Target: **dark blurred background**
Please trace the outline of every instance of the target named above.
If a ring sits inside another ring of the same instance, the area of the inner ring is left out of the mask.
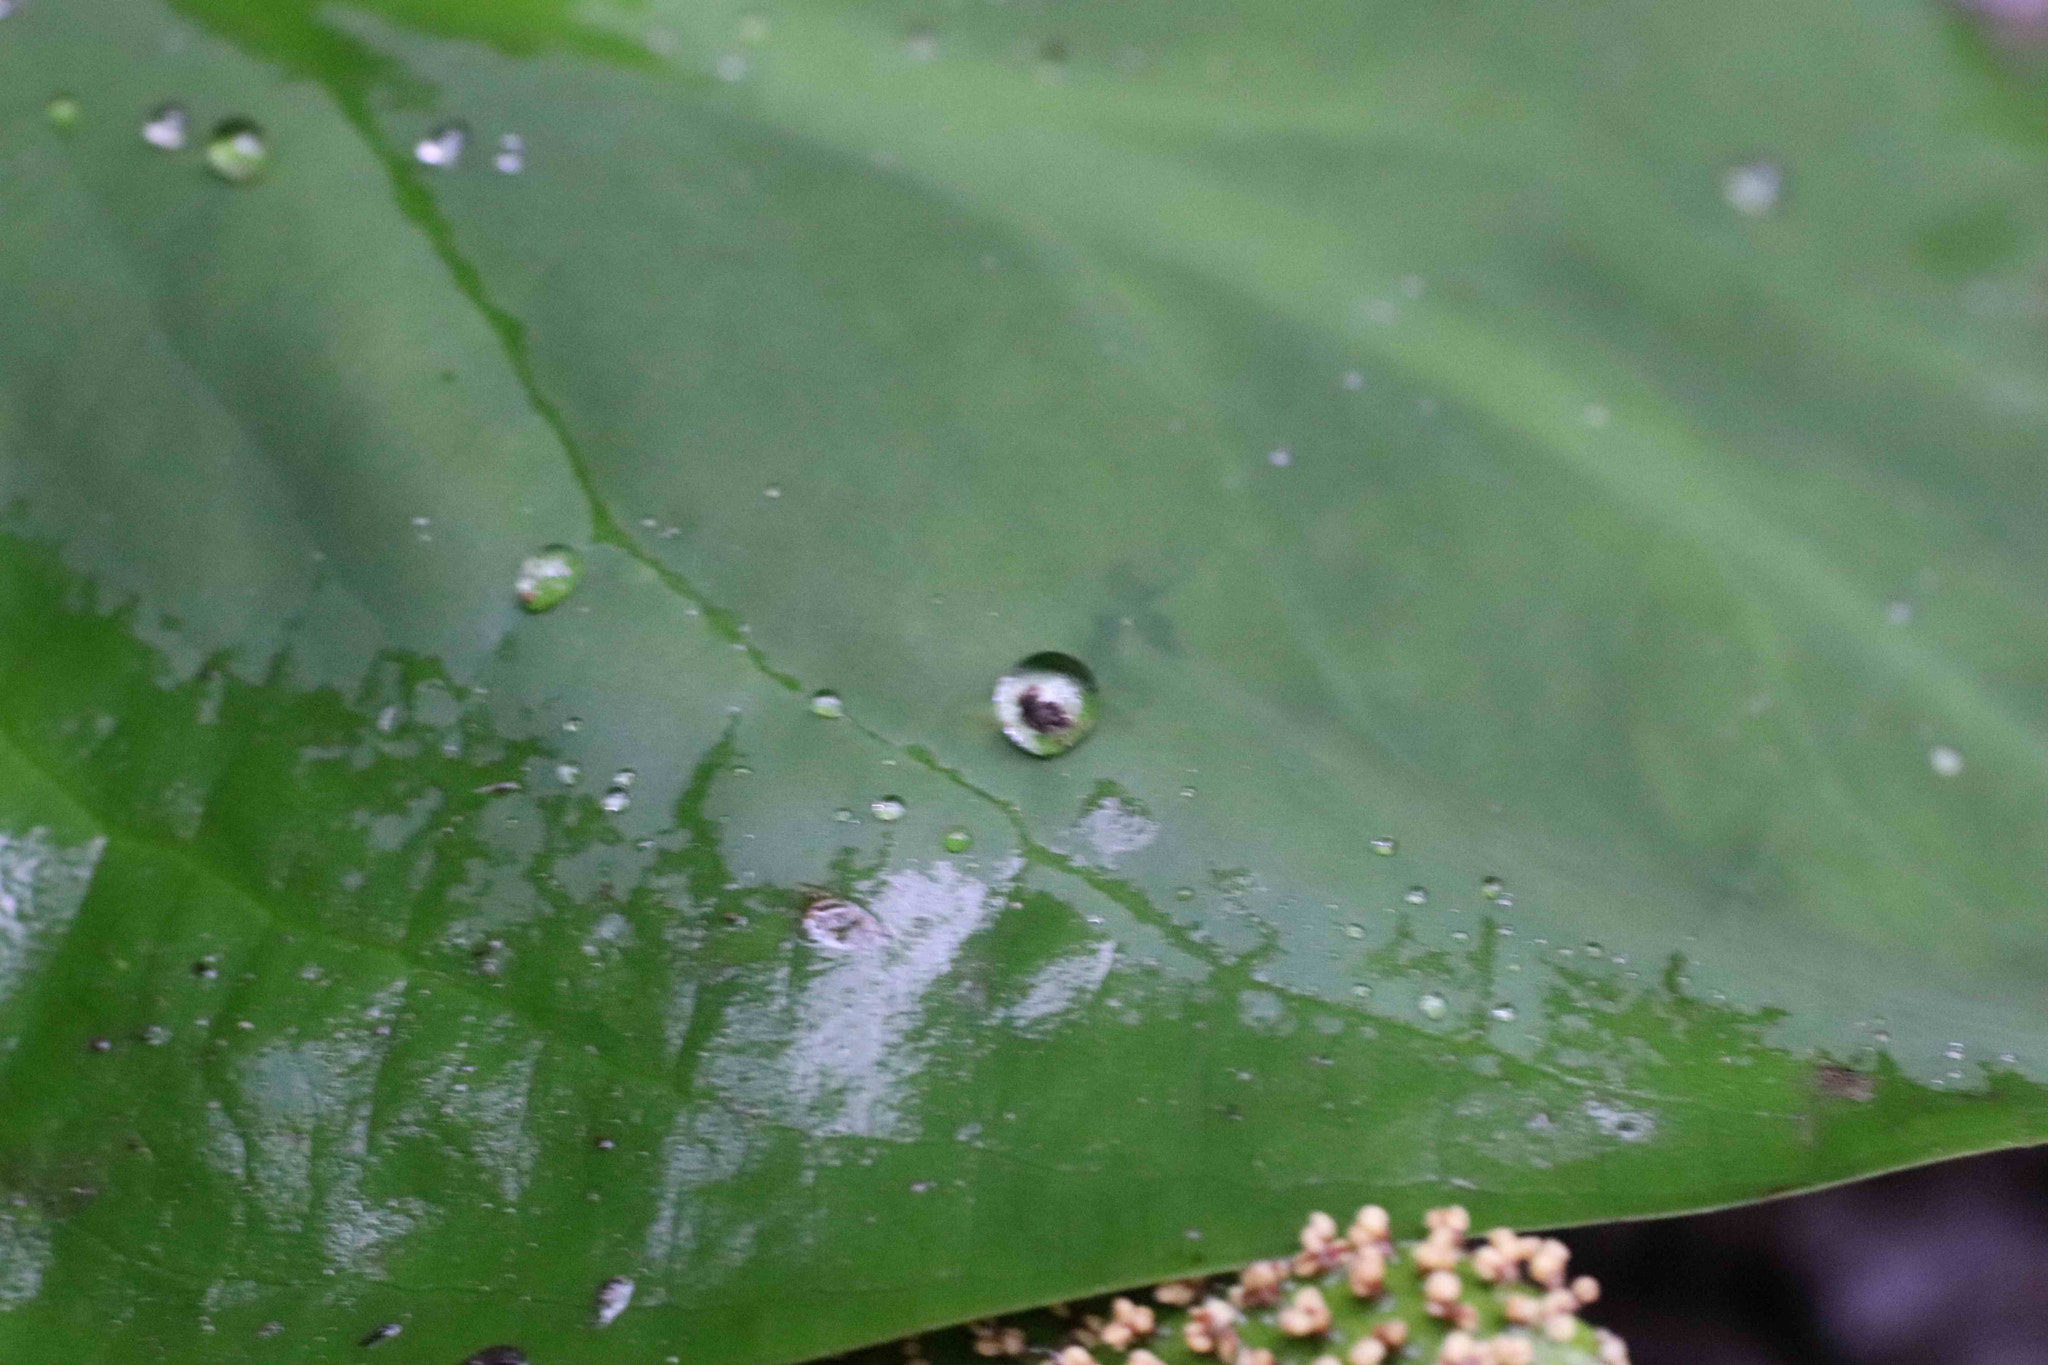
[[[1591,1227],[1567,1232],[1575,1266],[1599,1277],[1606,1292],[1588,1317],[1626,1337],[1635,1365],[2048,1365],[2048,1146],[1944,1163],[1810,1195],[1682,1219]]]

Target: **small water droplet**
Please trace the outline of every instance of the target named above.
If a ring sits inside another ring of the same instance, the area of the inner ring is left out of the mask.
[[[593,1325],[600,1329],[610,1326],[629,1307],[635,1288],[634,1280],[629,1277],[620,1276],[607,1279],[598,1286],[594,1298]]]
[[[508,133],[500,137],[497,151],[493,159],[493,167],[499,173],[509,175],[518,174],[523,171],[525,144],[520,134]]]
[[[1425,887],[1417,885],[1409,888],[1403,895],[1403,900],[1407,903],[1413,905],[1421,905],[1428,902],[1428,893]]]
[[[1285,448],[1277,448],[1270,451],[1267,456],[1268,464],[1276,468],[1286,468],[1291,466],[1292,462],[1291,451]]]
[[[1770,213],[1778,204],[1783,189],[1783,170],[1775,163],[1764,159],[1735,166],[1725,173],[1722,183],[1723,198],[1735,211],[1750,217],[1761,217]]]
[[[1946,1059],[1953,1061],[1958,1061],[1963,1059],[1965,1055],[1965,1048],[1963,1044],[1958,1042],[1951,1042],[1946,1047],[1943,1054]]]
[[[1352,992],[1354,997],[1362,1000],[1371,998],[1374,989],[1369,985],[1361,983],[1353,985]]]
[[[1928,760],[1932,771],[1940,777],[1951,778],[1958,776],[1964,769],[1963,757],[1958,750],[1946,745],[1939,745],[1929,749]]]
[[[554,772],[557,781],[563,785],[575,785],[580,778],[581,770],[578,764],[571,762],[564,762],[556,765]]]
[[[906,812],[905,802],[894,796],[885,796],[870,803],[870,811],[877,819],[887,823],[892,823],[900,820]]]
[[[67,129],[76,125],[82,115],[82,106],[76,98],[64,93],[51,97],[45,108],[46,117],[52,126],[62,129]]]
[[[1360,371],[1346,371],[1340,378],[1341,387],[1348,391],[1355,392],[1362,390],[1364,383],[1364,377]]]
[[[238,116],[225,119],[216,125],[205,150],[205,159],[212,172],[231,183],[245,184],[257,178],[266,166],[268,154],[267,141],[260,127],[252,120]]]
[[[1178,794],[1180,798],[1185,800],[1194,799],[1198,794],[1197,789],[1192,786],[1185,786],[1179,790]]]
[[[1465,944],[1470,942],[1470,936],[1469,932],[1462,930],[1456,930],[1451,933],[1450,938],[1454,943]]]
[[[849,952],[874,947],[882,941],[883,931],[879,921],[866,909],[837,898],[823,898],[810,903],[802,913],[801,927],[804,937],[814,945],[828,950]]]
[[[1366,928],[1361,924],[1353,923],[1346,926],[1345,931],[1346,936],[1355,940],[1366,938]]]
[[[161,106],[142,125],[142,137],[150,146],[169,151],[181,150],[186,146],[188,135],[187,114],[183,106],[174,103]]]
[[[778,500],[782,497],[783,489],[779,484],[769,484],[763,490],[763,496],[770,500]]]
[[[577,587],[583,572],[581,557],[572,547],[553,543],[523,560],[515,580],[515,592],[522,607],[530,613],[540,613],[550,610],[568,597]]]
[[[968,829],[956,826],[944,832],[941,842],[946,852],[961,853],[970,849],[974,842],[974,837]]]
[[[1011,744],[1036,757],[1051,757],[1064,753],[1082,741],[1094,726],[1096,717],[1095,680],[1085,665],[1070,656],[1054,652],[1044,652],[1025,657],[997,680],[992,700],[996,718]]]
[[[625,811],[631,804],[631,794],[623,787],[613,786],[602,795],[599,802],[601,809],[607,813],[615,814]]]
[[[1426,992],[1418,998],[1417,1007],[1420,1013],[1427,1019],[1434,1021],[1443,1019],[1448,1014],[1448,1003],[1442,995],[1434,992]]]
[[[629,788],[635,782],[637,775],[634,769],[622,768],[615,772],[611,782],[612,786],[620,788]]]
[[[1586,957],[1592,959],[1599,959],[1605,956],[1605,951],[1601,944],[1594,942],[1587,942],[1582,949]]]
[[[449,122],[438,127],[415,144],[414,157],[421,164],[432,168],[451,169],[457,166],[464,151],[468,135],[467,126],[460,122]]]
[[[1398,850],[1397,840],[1387,837],[1377,837],[1369,840],[1369,848],[1374,854],[1384,857],[1394,856]]]
[[[809,709],[813,714],[822,718],[833,719],[843,717],[845,713],[844,701],[837,693],[829,690],[821,690],[812,696],[809,703]]]
[[[387,1322],[376,1327],[359,1340],[358,1345],[359,1349],[368,1349],[400,1335],[403,1329],[402,1324],[394,1322]]]
[[[1481,883],[1481,892],[1489,901],[1498,901],[1505,892],[1505,882],[1497,876],[1486,876]]]
[[[111,1040],[103,1036],[97,1036],[90,1039],[88,1043],[88,1049],[95,1053],[106,1053],[111,1051],[112,1045]]]
[[[562,726],[563,732],[572,733],[580,732],[583,722],[579,717],[571,717],[563,721]]]
[[[1175,889],[1174,894],[1175,899],[1180,902],[1189,902],[1194,900],[1197,894],[1195,889],[1191,886],[1182,886]]]
[[[141,1036],[144,1043],[150,1046],[162,1046],[168,1042],[172,1036],[171,1030],[166,1026],[159,1024],[151,1024],[144,1029]]]
[[[1488,1012],[1490,1017],[1496,1021],[1506,1023],[1513,1022],[1518,1014],[1512,1005],[1502,1003],[1491,1008]]]
[[[857,818],[852,809],[843,807],[834,811],[833,817],[835,821],[843,823],[854,823]]]

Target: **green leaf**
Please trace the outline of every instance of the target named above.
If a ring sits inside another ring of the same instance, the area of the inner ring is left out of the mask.
[[[1737,1200],[2048,1134],[2042,597],[2044,97],[2024,46],[1919,0],[1667,5],[929,6],[846,0],[499,0],[25,0],[0,28],[0,1359],[328,1362],[390,1323],[389,1358],[453,1364],[494,1343],[549,1361],[766,1365],[992,1312],[1270,1255],[1309,1208],[1465,1202],[1484,1226],[1608,1218]],[[1073,655],[1099,682],[1086,744],[1040,760],[1004,742],[989,703],[998,676],[1043,650]],[[548,545],[581,555],[572,594],[542,615],[520,608],[520,565]],[[167,100],[189,113],[182,149],[141,136]],[[469,130],[457,165],[414,159],[453,120]],[[631,1306],[594,1328],[597,1286],[624,1275]],[[226,149],[240,184],[207,169],[235,119],[261,140]]]

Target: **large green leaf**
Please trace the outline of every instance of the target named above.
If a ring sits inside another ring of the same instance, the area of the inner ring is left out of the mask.
[[[404,1359],[451,1364],[492,1341],[550,1360],[756,1365],[1275,1249],[1308,1207],[1460,1198],[1489,1222],[1615,1217],[1733,1200],[2048,1133],[2044,475],[2048,157],[2031,57],[1936,6],[1904,0],[931,6],[890,1],[26,0],[0,29],[0,1359],[325,1362],[386,1321]],[[1103,684],[1096,735],[1050,762],[1008,748],[987,713],[993,678],[1041,648],[1081,655]],[[270,164],[239,187],[139,135],[162,101],[264,128]],[[584,550],[583,586],[551,615],[522,616],[511,588],[522,555],[553,541]],[[802,907],[827,891],[867,907],[881,941],[838,954],[799,933]],[[472,129],[459,166],[418,164],[413,143],[450,118]],[[594,1332],[594,1287],[632,1275],[632,1308]],[[1723,177],[1785,183],[1731,208]],[[525,140],[518,174],[490,166],[505,132]]]

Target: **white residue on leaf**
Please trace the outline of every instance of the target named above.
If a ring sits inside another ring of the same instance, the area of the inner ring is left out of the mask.
[[[1646,1112],[1608,1104],[1597,1099],[1588,1099],[1584,1105],[1584,1111],[1593,1121],[1603,1135],[1630,1143],[1647,1141],[1655,1134],[1657,1124],[1655,1116]]]
[[[1075,825],[1060,849],[1084,864],[1105,869],[1115,869],[1123,856],[1147,847],[1158,837],[1160,826],[1142,806],[1111,796],[1092,805]]]
[[[1006,1020],[1022,1029],[1063,1014],[1098,991],[1109,973],[1116,954],[1116,943],[1106,940],[1081,951],[1052,960],[1036,973],[1024,997],[1004,1013]]]
[[[703,1229],[697,1221],[700,1216],[715,1216],[717,1202],[702,1198],[702,1191],[738,1176],[759,1140],[738,1117],[720,1108],[684,1108],[663,1143],[661,1183],[655,1213],[645,1235],[645,1261],[652,1266],[689,1265],[693,1277],[701,1278],[706,1268],[698,1249],[708,1230],[715,1244],[729,1249],[736,1239],[725,1228]]]
[[[729,1013],[727,1025],[710,1045],[703,1074],[733,1101],[814,1135],[909,1139],[918,1135],[914,1118],[905,1112],[911,1082],[926,1066],[936,1040],[920,1034],[926,995],[944,979],[965,942],[989,920],[995,905],[988,884],[944,864],[894,872],[863,893],[864,904],[883,928],[883,937],[870,952],[807,955],[801,969],[786,963],[763,989],[761,998]]]
[[[106,840],[100,837],[69,847],[53,842],[47,829],[34,827],[24,834],[0,833],[0,1006],[7,1002],[19,981],[51,950],[81,906]]]
[[[0,1208],[0,1312],[17,1308],[33,1302],[40,1293],[43,1276],[52,1254],[49,1232],[40,1217],[31,1210]]]

